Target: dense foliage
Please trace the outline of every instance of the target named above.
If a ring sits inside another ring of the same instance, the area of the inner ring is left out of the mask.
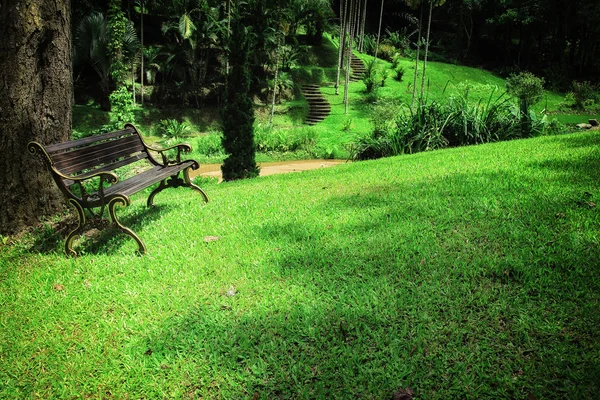
[[[250,51],[250,43],[248,30],[243,26],[241,18],[237,17],[232,22],[232,28],[229,46],[229,54],[230,72],[227,77],[226,99],[222,114],[223,134],[223,148],[228,155],[221,168],[223,175],[223,179],[227,181],[255,177],[260,173],[255,160],[254,127],[254,112],[252,100],[249,96],[250,82],[250,77],[248,69],[248,62]]]

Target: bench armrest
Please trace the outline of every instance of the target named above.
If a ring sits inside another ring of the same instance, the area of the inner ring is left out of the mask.
[[[167,158],[165,154],[166,151],[174,149],[177,149],[177,154],[175,163],[181,163],[181,151],[188,153],[192,151],[191,145],[183,143],[184,144],[177,144],[169,147],[163,148],[155,147],[146,145],[146,149],[157,152],[162,156],[163,162],[165,166],[171,163]]]

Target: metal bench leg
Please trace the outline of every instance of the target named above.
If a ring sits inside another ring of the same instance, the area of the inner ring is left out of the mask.
[[[135,240],[138,245],[138,251],[141,255],[146,253],[146,247],[142,240],[130,229],[121,224],[116,216],[115,211],[116,205],[120,203],[123,206],[127,206],[131,203],[128,198],[123,196],[124,197],[116,197],[110,200],[108,204],[108,208],[110,216],[113,222],[121,231],[130,236]]]
[[[78,226],[74,230],[70,232],[66,240],[65,245],[65,251],[67,255],[76,256],[78,255],[72,248],[72,243],[75,237],[80,235],[86,223],[86,218],[84,210],[82,206],[78,202],[73,199],[69,199],[69,203],[74,207],[77,213],[78,217]]]
[[[190,167],[188,167],[183,171],[184,179],[185,182],[187,186],[191,187],[192,189],[200,192],[206,202],[210,201],[209,200],[209,199],[205,192],[198,186],[192,183],[189,175]]]
[[[152,207],[154,198],[157,194],[163,190],[168,187],[166,183],[166,179],[164,180],[162,180],[159,185],[155,190],[153,190],[149,197],[147,201],[147,205],[148,207]]]

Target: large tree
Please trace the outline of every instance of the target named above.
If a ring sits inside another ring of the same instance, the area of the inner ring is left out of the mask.
[[[68,140],[71,129],[72,95],[71,35],[70,24],[70,1],[46,0],[3,0],[0,4],[0,84],[1,91],[0,102],[0,187],[0,231],[4,234],[16,232],[26,226],[38,222],[41,216],[56,212],[62,203],[53,181],[39,159],[28,153],[27,142],[34,140],[45,144]]]

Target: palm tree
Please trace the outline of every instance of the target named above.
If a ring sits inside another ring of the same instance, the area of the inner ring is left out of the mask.
[[[74,54],[73,61],[74,65],[80,65],[86,63],[95,71],[98,76],[100,89],[102,94],[100,102],[101,109],[107,111],[111,109],[109,98],[111,91],[111,75],[110,73],[112,60],[109,53],[108,44],[110,40],[109,33],[107,27],[107,18],[101,13],[97,12],[89,15],[83,18],[75,30],[73,45]],[[129,61],[133,62],[133,57],[136,55],[139,48],[139,44],[135,30],[132,24],[128,22],[123,38],[123,45],[124,55]]]

